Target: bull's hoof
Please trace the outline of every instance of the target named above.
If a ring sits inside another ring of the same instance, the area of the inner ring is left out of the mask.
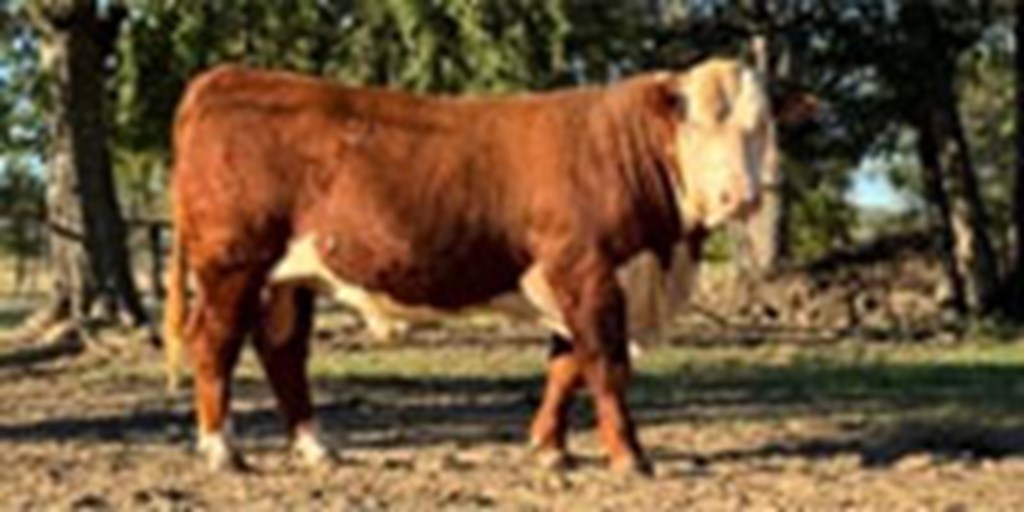
[[[251,468],[243,457],[227,440],[224,435],[214,434],[212,435],[201,436],[197,449],[204,460],[208,469],[215,472],[248,472]]]
[[[610,459],[610,470],[616,474],[627,476],[634,476],[647,478],[654,475],[653,465],[645,457],[637,455],[629,455]]]
[[[249,472],[253,469],[239,452],[232,450],[225,451],[211,451],[203,453],[203,458],[208,469],[213,472],[222,473],[245,473]]]
[[[322,468],[329,469],[337,466],[340,462],[340,458],[335,450],[331,449],[315,438],[309,437],[300,437],[295,440],[292,445],[292,452],[302,466],[313,468]]]
[[[575,462],[573,457],[567,450],[563,449],[547,447],[532,447],[532,456],[540,468],[547,470],[556,471],[564,471],[572,468]]]

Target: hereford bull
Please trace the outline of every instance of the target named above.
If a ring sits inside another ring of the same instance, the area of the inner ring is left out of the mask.
[[[183,336],[194,364],[199,450],[213,468],[242,464],[226,433],[232,373],[245,337],[251,333],[297,452],[309,462],[329,460],[330,452],[317,437],[306,369],[315,289],[324,290],[371,318],[413,318],[490,307],[535,319],[556,332],[543,399],[531,428],[531,446],[549,464],[566,460],[566,407],[575,389],[584,383],[593,395],[600,438],[614,469],[642,471],[648,468],[624,398],[631,367],[625,344],[630,332],[657,323],[652,312],[668,286],[684,291],[689,287],[665,276],[690,275],[706,231],[756,208],[762,175],[774,170],[775,130],[765,93],[754,72],[732,60],[711,60],[682,73],[651,73],[608,86],[504,97],[474,98],[424,97],[391,90],[357,88],[286,73],[221,66],[192,80],[180,104],[174,128],[173,251],[165,330],[171,354]],[[186,271],[195,276],[197,294],[189,312],[185,303]]]

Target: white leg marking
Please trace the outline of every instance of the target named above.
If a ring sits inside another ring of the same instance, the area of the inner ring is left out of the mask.
[[[208,466],[213,470],[238,469],[245,465],[233,445],[229,422],[225,422],[225,426],[221,431],[211,432],[200,432],[198,437],[197,450],[204,458]]]
[[[408,331],[410,327],[409,322],[392,318],[376,311],[373,308],[367,307],[361,311],[367,329],[376,341],[389,342],[402,338]]]
[[[292,449],[295,454],[299,456],[303,463],[311,466],[332,462],[335,458],[334,452],[323,442],[316,425],[303,428],[298,428],[294,434],[292,445]]]
[[[643,355],[645,351],[642,345],[637,341],[630,338],[628,346],[629,351],[629,355],[631,359],[638,359]]]

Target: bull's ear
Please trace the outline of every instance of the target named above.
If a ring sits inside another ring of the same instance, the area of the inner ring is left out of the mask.
[[[659,100],[663,108],[672,113],[680,119],[686,118],[687,104],[680,77],[666,74],[661,80],[659,84]]]
[[[777,124],[784,126],[794,126],[813,121],[820,116],[822,109],[821,101],[816,95],[803,91],[788,91],[780,94],[773,94],[772,103],[773,116]]]

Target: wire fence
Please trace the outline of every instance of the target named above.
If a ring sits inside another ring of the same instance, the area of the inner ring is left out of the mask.
[[[5,244],[0,250],[0,300],[29,300],[44,297],[52,287],[52,277],[48,257],[46,229],[48,224],[42,219],[17,219],[16,223],[9,219],[0,218],[0,230],[15,234],[6,238],[18,242]],[[131,218],[126,220],[128,231],[128,242],[135,279],[141,293],[150,301],[163,297],[163,268],[169,246],[169,223],[166,219],[144,218]]]
[[[943,291],[936,283],[942,283],[940,267],[926,248],[919,248],[898,256],[881,254],[863,261],[850,261],[834,269],[825,268],[786,273],[752,287],[737,279],[735,269],[727,264],[704,265],[693,302],[680,319],[688,336],[719,340],[775,339],[832,340],[852,336],[885,339],[917,339],[960,328],[958,324],[950,322]],[[13,222],[0,216],[0,235],[4,241],[17,240],[21,243],[0,245],[0,329],[46,299],[53,285],[46,247],[46,223],[40,219],[21,224],[18,236],[11,237]],[[164,294],[164,269],[170,244],[170,224],[165,218],[127,218],[128,242],[135,282],[145,303],[156,310]],[[331,301],[322,301],[320,307],[328,306]]]

